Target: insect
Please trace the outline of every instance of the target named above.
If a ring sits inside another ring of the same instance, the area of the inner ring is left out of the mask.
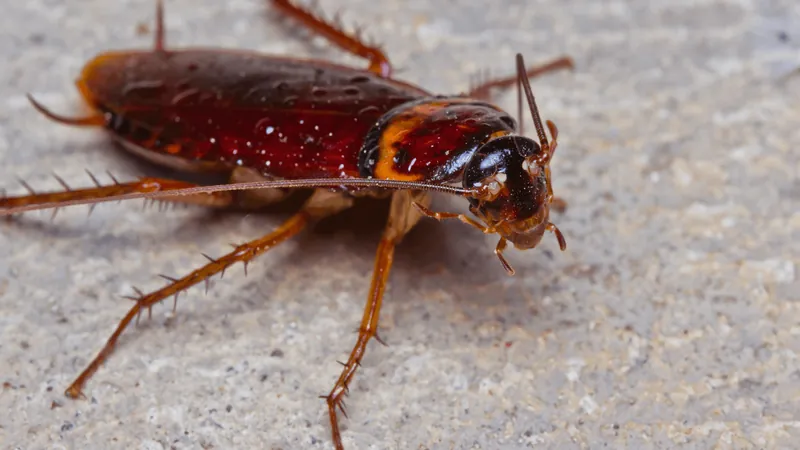
[[[510,275],[513,270],[502,254],[509,242],[519,249],[536,248],[546,232],[553,232],[564,251],[566,240],[549,218],[550,210],[563,204],[552,193],[550,163],[557,146],[557,127],[548,120],[549,141],[528,80],[541,73],[573,67],[567,57],[527,70],[521,55],[516,56],[516,76],[482,82],[463,95],[438,96],[392,77],[392,66],[381,49],[363,43],[357,34],[348,34],[338,25],[288,0],[270,0],[275,8],[342,49],[370,61],[365,70],[314,60],[304,60],[222,49],[168,49],[165,45],[162,1],[156,3],[155,49],[102,53],[84,66],[76,86],[94,113],[82,118],[58,115],[28,96],[34,108],[53,121],[68,125],[105,128],[124,148],[153,163],[186,172],[225,174],[230,182],[219,185],[201,185],[169,179],[144,177],[132,182],[102,185],[93,177],[95,187],[72,189],[61,178],[62,191],[37,193],[23,182],[30,195],[0,197],[0,215],[136,198],[202,205],[221,209],[232,207],[258,209],[283,200],[296,189],[312,191],[300,210],[274,231],[241,245],[181,278],[164,277],[169,283],[154,292],[137,292],[133,304],[99,353],[66,390],[67,397],[81,398],[83,387],[113,351],[121,334],[143,311],[219,273],[239,261],[244,264],[300,232],[310,224],[349,208],[359,196],[385,198],[390,204],[388,217],[376,254],[373,275],[355,345],[330,393],[325,397],[335,448],[343,449],[337,413],[365,353],[368,342],[378,336],[379,315],[396,245],[424,216],[438,220],[457,219],[488,234],[500,235],[494,252]],[[522,135],[522,125],[488,100],[491,88],[506,88],[517,84],[520,118],[524,93],[536,130],[538,142]],[[473,216],[429,210],[433,191],[466,198]]]

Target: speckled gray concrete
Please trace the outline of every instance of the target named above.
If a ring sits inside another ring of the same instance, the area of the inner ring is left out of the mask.
[[[322,0],[323,11],[343,10],[345,23],[363,23],[385,46],[404,78],[443,93],[464,90],[470,73],[489,66],[496,73],[511,73],[514,51],[523,51],[531,63],[569,53],[578,63],[575,73],[557,73],[533,81],[543,114],[557,123],[563,136],[553,165],[555,190],[571,204],[567,212],[554,218],[568,239],[569,250],[562,255],[551,237],[536,251],[509,253],[519,275],[507,278],[492,254],[493,240],[457,223],[421,225],[400,247],[383,315],[383,335],[391,346],[371,345],[348,404],[351,419],[344,422],[344,440],[349,449],[686,448],[791,448],[800,436],[800,152],[800,74],[783,77],[800,63],[800,4],[787,0],[688,1],[604,2],[602,7],[554,0],[492,2],[397,0]],[[100,206],[88,220],[83,207],[62,211],[52,224],[45,212],[0,225],[0,382],[0,447],[25,449],[330,448],[329,427],[320,394],[328,391],[353,340],[368,284],[378,232],[341,229],[307,234],[257,260],[245,278],[240,267],[214,283],[207,296],[198,288],[186,293],[172,319],[171,304],[154,309],[154,321],[127,332],[120,348],[87,386],[88,401],[67,401],[61,392],[96,352],[130,305],[119,296],[159,286],[158,273],[181,275],[204,262],[199,253],[222,254],[230,243],[258,236],[278,223],[281,216],[214,216],[198,208],[161,213],[134,203]],[[20,193],[17,175],[40,188],[56,188],[51,169],[75,185],[86,185],[85,169],[131,177],[139,170],[98,132],[67,128],[47,122],[25,102],[27,91],[58,111],[80,111],[72,82],[83,62],[100,50],[150,45],[151,37],[137,32],[138,23],[152,24],[152,0],[31,1],[8,3],[0,17],[0,185]],[[241,47],[362,64],[317,40],[310,45],[272,17],[260,0],[175,0],[166,2],[169,44]],[[514,110],[514,92],[498,97],[499,104]],[[464,208],[460,201],[443,199],[440,208]]]

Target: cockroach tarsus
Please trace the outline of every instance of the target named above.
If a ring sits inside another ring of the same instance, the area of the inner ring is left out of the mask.
[[[379,313],[396,246],[423,216],[438,220],[457,219],[486,233],[500,236],[495,252],[509,275],[513,270],[502,254],[510,241],[518,249],[536,248],[546,231],[554,233],[563,251],[567,243],[558,228],[549,221],[549,209],[562,209],[565,203],[552,194],[550,162],[557,145],[558,132],[554,123],[540,119],[528,78],[573,65],[567,57],[527,70],[521,55],[517,55],[515,77],[484,81],[462,95],[436,96],[420,88],[392,78],[392,66],[383,51],[342,30],[342,26],[288,0],[271,0],[273,7],[345,50],[370,62],[365,71],[316,60],[303,60],[221,49],[168,49],[165,44],[162,1],[157,1],[154,49],[103,53],[86,64],[76,85],[94,114],[76,119],[55,114],[29,96],[32,106],[51,120],[69,125],[104,127],[124,148],[151,162],[188,172],[225,173],[230,183],[207,186],[163,178],[142,178],[136,181],[103,185],[91,174],[94,188],[71,189],[60,177],[61,191],[38,193],[22,181],[30,195],[0,198],[0,216],[34,210],[139,198],[223,208],[234,206],[256,209],[281,201],[294,189],[313,189],[299,211],[267,235],[236,246],[234,250],[179,278],[161,275],[169,283],[150,294],[135,290],[134,303],[99,353],[66,390],[67,397],[81,398],[83,387],[112,352],[122,332],[141,312],[168,298],[176,295],[240,262],[244,264],[303,230],[307,225],[349,208],[358,196],[389,197],[389,217],[378,246],[372,279],[357,339],[332,390],[325,395],[334,445],[343,450],[336,409],[344,413],[343,398],[371,339],[378,338]],[[525,99],[533,119],[539,143],[522,135],[523,129],[512,117],[488,101],[491,88],[506,88],[517,84],[519,117]],[[463,214],[436,212],[429,209],[432,191],[465,197],[475,218]]]

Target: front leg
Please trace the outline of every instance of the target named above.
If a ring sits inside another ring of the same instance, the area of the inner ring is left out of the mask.
[[[408,191],[400,191],[393,194],[388,221],[378,247],[372,279],[357,340],[337,381],[328,395],[324,397],[327,403],[332,432],[332,437],[337,450],[343,450],[337,415],[337,407],[346,415],[343,404],[343,399],[365,353],[368,342],[373,338],[382,342],[377,332],[383,295],[393,260],[394,250],[405,234],[413,228],[422,216],[419,210],[412,205],[416,204],[430,205],[430,198],[424,193]]]

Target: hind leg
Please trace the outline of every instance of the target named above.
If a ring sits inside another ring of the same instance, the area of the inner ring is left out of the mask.
[[[308,9],[298,6],[290,0],[271,0],[274,6],[287,15],[299,21],[311,30],[324,37],[337,46],[348,52],[368,60],[369,64],[368,70],[385,78],[391,77],[392,67],[387,57],[379,47],[373,45],[369,45],[362,40],[358,31],[353,35],[346,33],[336,21],[326,21]]]

